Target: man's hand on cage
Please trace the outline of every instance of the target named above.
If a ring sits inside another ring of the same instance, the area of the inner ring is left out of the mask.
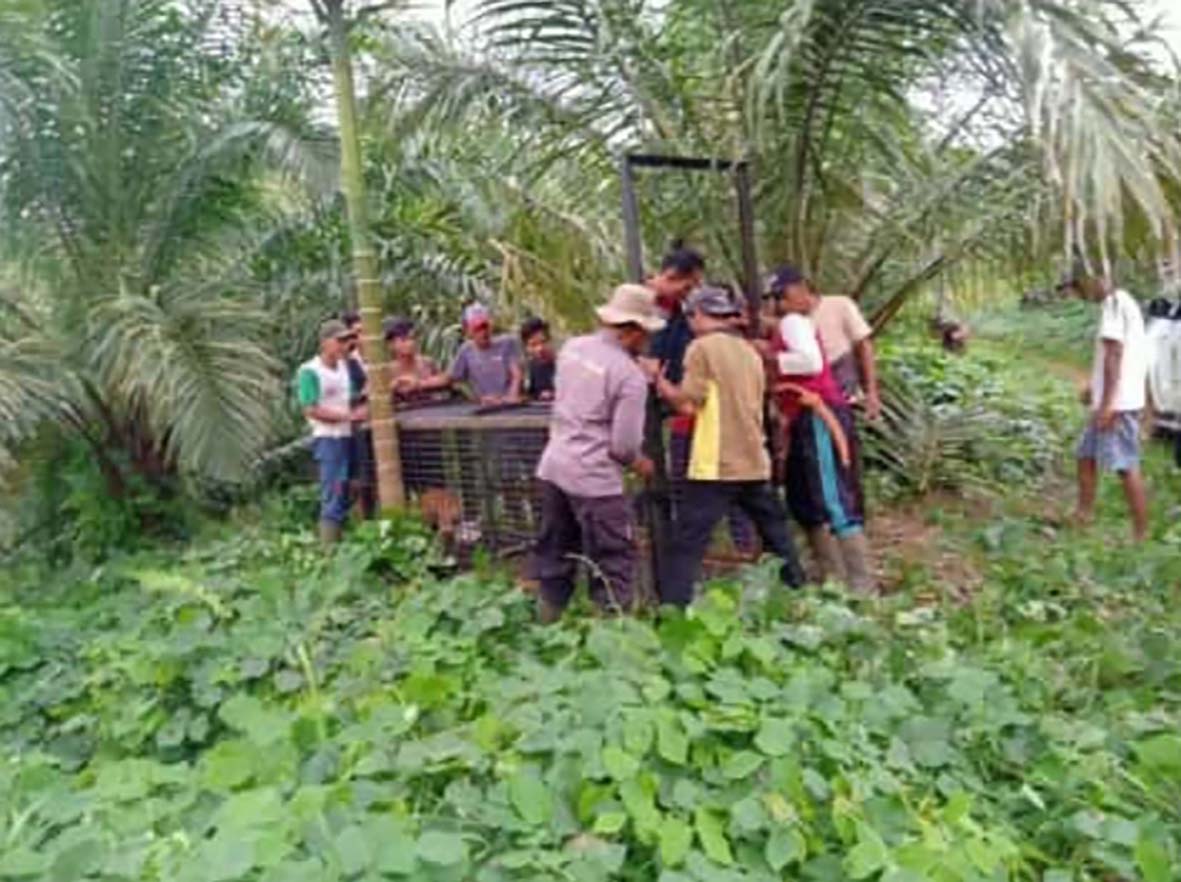
[[[405,394],[417,391],[420,387],[420,382],[418,378],[413,376],[403,375],[395,378],[391,384],[394,392]]]
[[[645,481],[650,481],[653,477],[655,473],[655,465],[652,459],[642,456],[634,460],[630,467],[633,473]]]
[[[352,409],[350,413],[350,419],[354,422],[366,422],[369,418],[369,408],[368,404],[363,404]]]

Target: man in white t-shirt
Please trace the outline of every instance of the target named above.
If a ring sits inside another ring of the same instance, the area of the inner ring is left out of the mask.
[[[1079,478],[1078,518],[1081,523],[1089,523],[1093,518],[1099,467],[1120,474],[1132,518],[1135,541],[1144,541],[1148,535],[1147,499],[1140,468],[1140,414],[1145,406],[1149,351],[1143,318],[1139,305],[1125,290],[1114,288],[1109,281],[1095,277],[1074,278],[1064,285],[1085,300],[1101,304],[1101,318],[1096,336],[1094,361],[1090,385],[1083,393],[1083,399],[1090,409],[1090,419],[1078,448]]]
[[[320,521],[320,537],[325,546],[338,541],[349,510],[348,478],[353,423],[368,420],[367,405],[354,406],[352,384],[347,363],[347,351],[352,337],[344,322],[333,319],[324,322],[320,328],[320,354],[301,365],[296,375],[296,389],[299,402],[311,430],[314,456],[319,468],[321,496]]]

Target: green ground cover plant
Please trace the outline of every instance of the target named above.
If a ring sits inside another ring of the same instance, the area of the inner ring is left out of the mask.
[[[1013,515],[962,525],[956,539],[986,552],[985,586],[970,604],[916,606],[911,594],[864,602],[820,589],[784,595],[759,568],[714,586],[688,615],[613,622],[576,614],[558,628],[535,627],[529,599],[491,569],[441,580],[430,536],[413,522],[369,526],[326,561],[292,509],[276,506],[183,550],[143,552],[51,576],[31,565],[5,572],[0,618],[0,878],[71,880],[531,880],[706,882],[749,880],[998,880],[1167,882],[1181,873],[1181,564],[1181,527],[1168,527],[1157,543],[1135,554],[1105,534],[1048,536],[1044,522]],[[1109,525],[1120,518],[1110,499],[1103,511]]]
[[[885,500],[922,496],[931,492],[972,490],[994,493],[1013,486],[1040,486],[1063,472],[1065,445],[1083,416],[1069,384],[1047,371],[1040,361],[1015,362],[1012,348],[975,342],[970,356],[949,355],[936,342],[887,339],[881,348],[880,365],[883,400],[883,420],[865,426],[866,459],[877,496]]]

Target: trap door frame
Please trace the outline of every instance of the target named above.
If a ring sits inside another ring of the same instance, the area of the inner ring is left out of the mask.
[[[758,336],[761,313],[761,291],[755,235],[755,223],[749,159],[733,160],[640,153],[627,153],[620,160],[622,204],[628,272],[631,281],[642,284],[645,280],[642,231],[636,188],[637,170],[684,171],[729,174],[732,178],[736,196],[743,275],[743,287],[749,310],[748,335],[753,338]],[[667,471],[661,403],[655,394],[650,393],[645,424],[645,452],[656,466],[650,490],[645,493],[644,509],[649,528],[652,578],[655,586],[661,583],[661,570],[667,548],[671,515],[671,498]]]

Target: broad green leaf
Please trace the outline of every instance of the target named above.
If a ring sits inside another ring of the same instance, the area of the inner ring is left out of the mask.
[[[214,817],[213,824],[221,832],[232,833],[275,824],[281,821],[284,815],[284,809],[277,789],[268,787],[245,791],[231,795],[219,808]]]
[[[772,869],[778,872],[791,863],[803,860],[806,854],[806,846],[803,836],[796,830],[779,827],[774,830],[767,842],[765,850],[765,859]]]
[[[419,839],[416,846],[416,852],[418,857],[425,862],[439,866],[455,866],[463,863],[467,860],[468,850],[467,844],[461,836],[457,834],[434,831],[430,831],[423,834]]]
[[[245,693],[237,693],[222,705],[217,713],[226,724],[245,735],[250,741],[261,746],[271,745],[288,737],[291,723],[290,715],[276,708],[268,708],[258,699]]]
[[[235,836],[219,834],[206,843],[202,851],[203,855],[200,864],[201,876],[209,882],[221,882],[238,879],[254,867],[254,846],[252,842]]]
[[[660,756],[666,761],[676,765],[684,765],[688,760],[689,740],[679,720],[675,715],[669,713],[660,715],[657,722],[657,749]]]
[[[642,758],[647,755],[651,747],[653,738],[652,726],[648,715],[633,712],[628,714],[624,724],[623,738],[624,746],[629,754],[638,758]]]
[[[533,825],[539,825],[547,823],[553,815],[553,798],[549,789],[533,769],[527,769],[519,772],[508,781],[510,800],[520,816],[527,822]]]
[[[1173,873],[1168,853],[1164,846],[1155,840],[1143,837],[1136,844],[1134,852],[1136,863],[1144,882],[1168,882],[1177,878]],[[1181,870],[1181,864],[1176,869]]]
[[[761,800],[753,794],[738,801],[730,807],[731,833],[740,838],[747,838],[758,832],[767,828],[769,824],[769,816]]]
[[[612,778],[617,781],[625,781],[634,777],[640,769],[640,763],[637,759],[616,745],[607,745],[602,752],[602,761],[605,769]]]
[[[655,805],[654,795],[635,778],[624,782],[620,787],[620,797],[639,830],[656,830],[662,817]]]
[[[707,808],[699,807],[695,813],[695,828],[705,854],[712,860],[720,864],[729,865],[733,862],[733,858],[722,820]]]
[[[889,851],[878,833],[867,825],[859,825],[858,833],[859,841],[846,855],[844,863],[846,872],[852,879],[864,879],[885,868],[889,860]]]
[[[748,751],[740,751],[730,756],[722,766],[722,772],[725,777],[731,780],[738,780],[746,778],[753,774],[760,768],[764,761],[763,757],[756,753]]]
[[[345,828],[335,837],[333,844],[344,873],[349,876],[357,875],[369,868],[372,864],[374,859],[372,844],[361,827],[353,825]]]
[[[793,748],[795,744],[795,734],[793,725],[790,721],[780,718],[767,718],[763,722],[754,740],[755,746],[766,755],[776,757],[787,755]]]
[[[401,826],[388,816],[377,816],[366,821],[364,828],[373,856],[372,865],[374,870],[387,875],[402,876],[412,876],[417,868],[416,849],[414,841]]]
[[[41,877],[49,869],[51,862],[51,856],[25,848],[20,848],[2,853],[3,859],[0,863],[0,878]]]
[[[688,823],[679,817],[671,815],[666,815],[661,823],[659,832],[661,860],[665,866],[678,866],[683,862],[691,847],[693,838],[692,829]]]
[[[597,817],[594,822],[593,829],[595,833],[605,835],[613,835],[621,831],[626,824],[628,815],[622,812],[607,812]]]

